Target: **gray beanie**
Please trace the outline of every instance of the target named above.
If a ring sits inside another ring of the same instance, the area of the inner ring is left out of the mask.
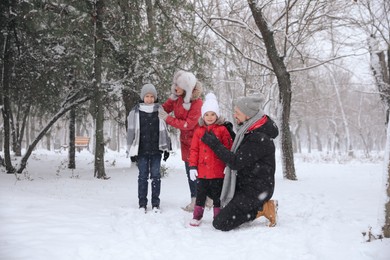
[[[264,101],[261,97],[257,96],[253,96],[249,97],[240,97],[235,103],[239,110],[250,118],[251,118],[260,112],[264,115],[264,113],[261,107],[264,102]]]
[[[157,99],[157,92],[155,86],[152,84],[148,83],[148,84],[143,85],[143,87],[142,87],[140,96],[141,100],[144,100],[145,95],[149,93],[154,95],[155,99]]]

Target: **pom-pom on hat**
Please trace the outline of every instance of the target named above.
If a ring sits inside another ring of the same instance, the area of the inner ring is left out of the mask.
[[[263,110],[261,107],[264,102],[263,98],[262,98],[258,96],[251,96],[249,97],[241,97],[235,102],[235,106],[238,107],[239,110],[250,118],[254,117],[257,113],[261,113],[264,114]]]
[[[154,95],[154,96],[157,101],[157,92],[155,86],[152,84],[148,83],[148,84],[143,85],[143,87],[142,87],[140,96],[141,100],[144,100],[145,95],[149,93]]]
[[[181,88],[186,92],[184,97],[183,98],[184,101],[183,106],[186,110],[189,110],[191,106],[191,103],[190,103],[193,90],[194,89],[197,82],[197,80],[194,74],[193,73],[180,70],[175,73],[173,79],[173,84],[171,90],[172,93],[171,98],[175,100],[178,98],[175,94],[175,87],[177,86]]]
[[[201,109],[201,113],[202,117],[203,117],[205,113],[211,111],[216,113],[217,117],[220,117],[220,114],[218,102],[216,96],[212,93],[210,93],[205,96],[205,100],[203,104]]]

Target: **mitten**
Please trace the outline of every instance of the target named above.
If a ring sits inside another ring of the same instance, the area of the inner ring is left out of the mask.
[[[193,181],[195,181],[198,175],[198,173],[196,169],[190,169],[190,179]]]
[[[212,131],[208,132],[206,131],[202,138],[201,137],[201,141],[205,143],[206,144],[211,147],[219,143],[220,143],[218,139]]]
[[[132,156],[130,157],[131,161],[132,162],[138,162],[138,156]]]
[[[165,111],[161,106],[158,110],[158,117],[163,120],[165,121],[168,116],[168,113],[166,112]]]
[[[227,121],[225,121],[223,125],[226,127],[230,135],[233,140],[235,139],[235,135],[236,135],[234,131],[233,130],[233,124],[231,122]]]
[[[168,158],[169,158],[170,154],[168,151],[164,151],[163,160],[165,163]]]

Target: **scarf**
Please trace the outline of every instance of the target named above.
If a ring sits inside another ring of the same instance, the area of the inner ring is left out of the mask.
[[[150,104],[150,105],[142,103],[135,106],[130,112],[128,116],[127,144],[129,153],[129,156],[134,156],[138,155],[140,135],[140,131],[139,110],[146,113],[150,113],[157,112],[160,105],[158,104]],[[171,151],[171,144],[170,139],[165,121],[159,118],[159,150],[164,151]]]
[[[236,170],[232,170],[229,166],[226,166],[224,171],[225,175],[222,190],[220,199],[222,207],[226,206],[231,200],[234,196],[236,184],[237,172]],[[248,132],[248,129],[264,116],[264,113],[261,111],[254,116],[248,120],[244,122],[244,123],[239,129],[234,140],[231,150],[231,152],[236,153],[244,138],[246,133]]]

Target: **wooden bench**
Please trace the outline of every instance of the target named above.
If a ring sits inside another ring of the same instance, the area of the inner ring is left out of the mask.
[[[75,146],[79,152],[83,149],[86,148],[88,149],[89,147],[89,143],[90,139],[89,137],[77,136],[75,138]]]

